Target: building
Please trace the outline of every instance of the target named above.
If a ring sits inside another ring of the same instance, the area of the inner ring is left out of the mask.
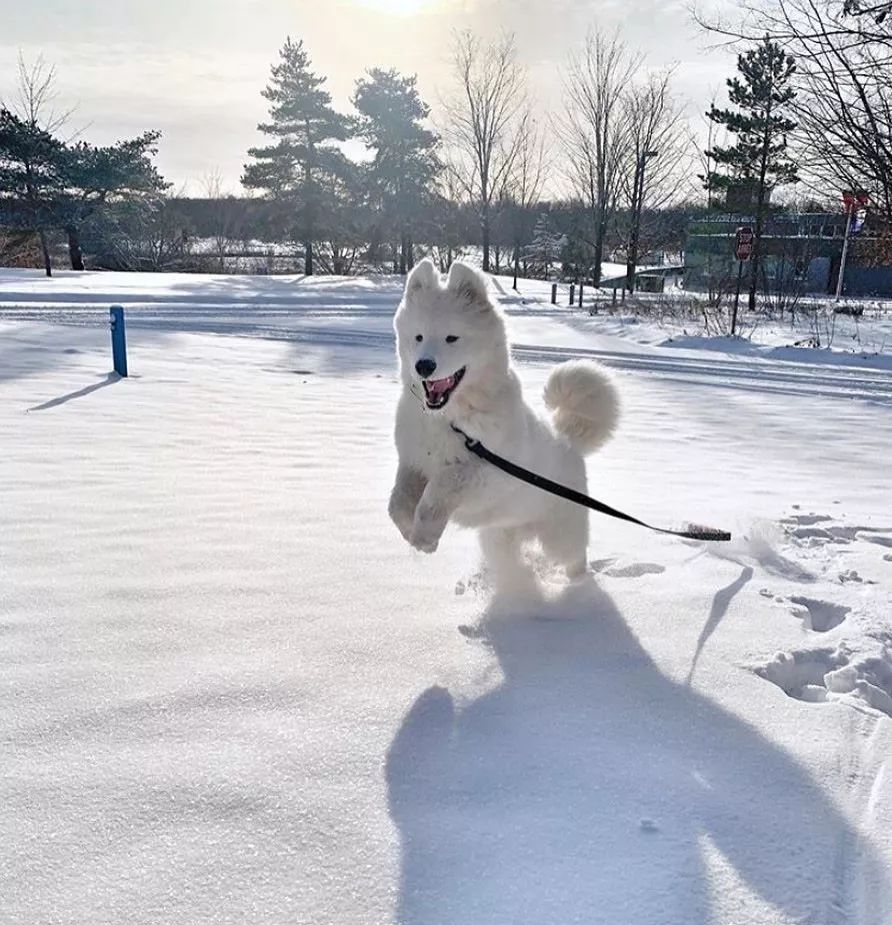
[[[794,213],[778,212],[768,218],[762,240],[762,291],[789,292],[816,295],[835,293],[845,233],[846,215],[842,213]],[[739,266],[734,253],[737,227],[755,225],[754,216],[724,213],[691,220],[688,227],[685,255],[685,287],[696,292],[733,285]],[[842,294],[852,297],[892,298],[892,240],[886,231],[868,220],[860,230],[851,237]],[[749,267],[744,266],[744,279],[748,280]]]

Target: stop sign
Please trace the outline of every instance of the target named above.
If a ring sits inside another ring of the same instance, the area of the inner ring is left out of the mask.
[[[736,234],[735,247],[735,254],[738,260],[743,261],[750,259],[752,252],[754,237],[754,232],[752,228],[748,226],[738,227]]]
[[[856,203],[861,207],[866,207],[869,203],[869,196],[866,192],[860,191],[844,191],[842,195],[843,203],[847,210],[852,208]]]

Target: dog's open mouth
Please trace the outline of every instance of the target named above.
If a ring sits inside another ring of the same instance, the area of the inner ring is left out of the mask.
[[[465,374],[465,368],[463,367],[452,375],[442,379],[432,380],[424,380],[423,384],[428,408],[435,409],[443,408]]]

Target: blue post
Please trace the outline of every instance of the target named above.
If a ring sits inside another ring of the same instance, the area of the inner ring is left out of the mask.
[[[125,323],[123,306],[111,306],[110,311],[110,323],[114,371],[122,377],[128,377],[126,350]]]

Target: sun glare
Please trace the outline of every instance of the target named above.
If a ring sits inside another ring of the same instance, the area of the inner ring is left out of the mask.
[[[437,5],[441,0],[355,0],[361,5],[380,12],[398,15],[409,15],[422,12]]]

